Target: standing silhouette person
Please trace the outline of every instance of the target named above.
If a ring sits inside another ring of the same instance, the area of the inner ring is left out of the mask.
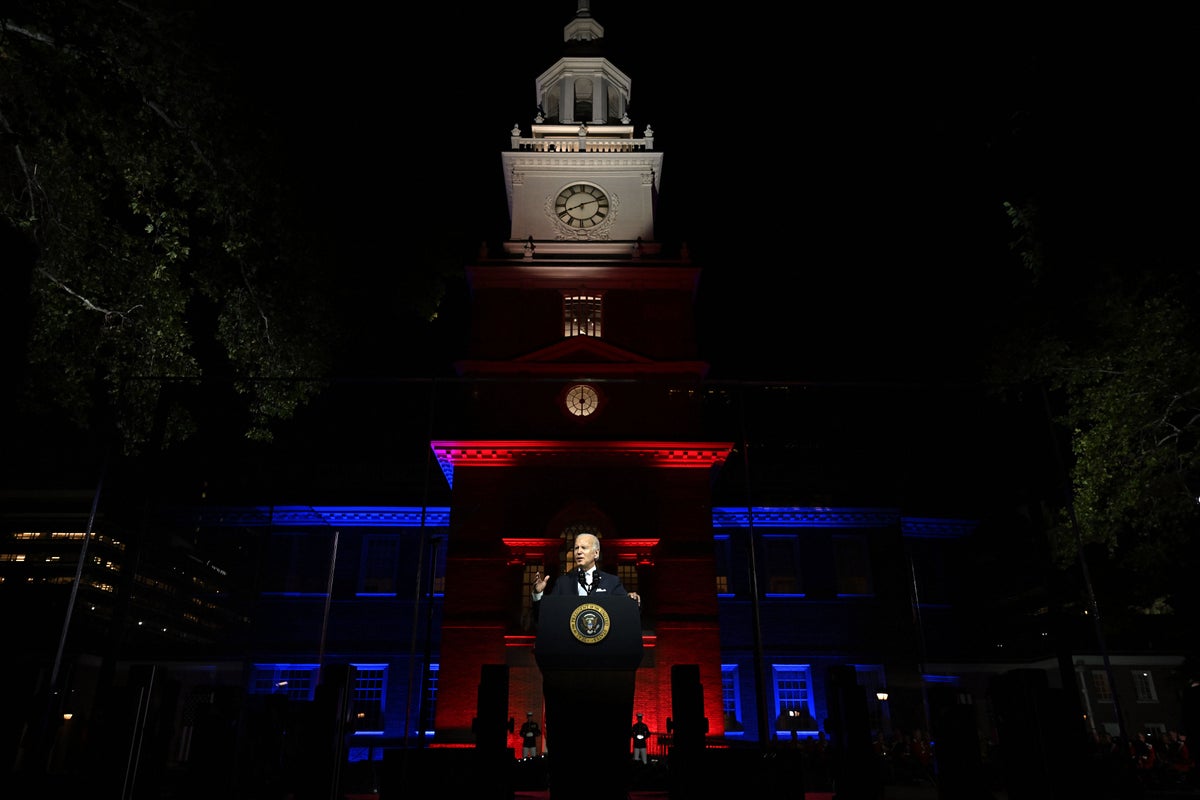
[[[538,741],[541,735],[541,731],[539,723],[533,717],[533,712],[527,712],[525,721],[520,729],[520,733],[522,740],[522,759],[538,757]]]
[[[648,764],[648,753],[647,749],[650,732],[649,728],[643,721],[643,714],[638,712],[636,716],[637,720],[632,726],[631,731],[631,736],[633,743],[633,756],[634,760],[646,765]]]

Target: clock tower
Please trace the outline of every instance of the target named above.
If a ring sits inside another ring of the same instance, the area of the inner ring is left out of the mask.
[[[468,353],[455,365],[459,378],[451,430],[439,431],[431,446],[453,491],[448,537],[434,747],[476,743],[482,730],[542,708],[541,676],[533,655],[535,632],[530,593],[534,574],[560,575],[573,566],[570,556],[575,534],[593,532],[601,541],[600,566],[642,596],[643,661],[636,674],[635,706],[652,730],[663,734],[689,716],[701,717],[710,736],[723,734],[717,592],[710,487],[733,444],[701,437],[706,363],[698,359],[694,311],[699,274],[684,245],[656,240],[655,217],[663,161],[650,126],[629,116],[631,79],[604,56],[604,31],[583,0],[564,30],[561,58],[535,80],[536,102],[530,123],[513,125],[509,147],[501,156],[510,222],[508,240],[485,244],[478,261],[465,268],[470,295]],[[553,731],[547,730],[545,748],[554,748]],[[498,722],[487,709],[506,709]],[[521,746],[510,730],[509,746]]]
[[[627,252],[632,242],[652,243],[657,189],[662,169],[662,153],[653,150],[653,131],[646,125],[638,137],[628,112],[631,79],[603,56],[603,29],[592,17],[583,1],[573,20],[564,28],[565,55],[536,79],[536,114],[526,136],[520,125],[513,126],[510,150],[502,155],[511,227],[510,252],[528,238],[542,241],[542,255],[569,253],[580,248],[562,248],[559,243],[589,243],[588,253],[617,255]]]

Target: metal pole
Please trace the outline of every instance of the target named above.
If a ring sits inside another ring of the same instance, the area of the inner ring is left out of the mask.
[[[913,616],[917,630],[918,664],[918,677],[920,684],[920,692],[923,722],[922,729],[928,732],[931,728],[931,713],[929,704],[928,687],[925,677],[927,665],[927,646],[922,616],[919,584],[914,562],[911,552],[907,552],[907,556],[910,570],[910,592]]]
[[[425,468],[423,478],[422,512],[417,567],[413,588],[413,613],[409,649],[408,674],[403,741],[404,749],[409,749],[414,719],[413,708],[416,704],[416,724],[420,729],[419,743],[423,747],[425,743],[424,728],[426,714],[424,693],[432,652],[432,632],[434,585],[437,547],[435,543],[431,542],[427,524],[430,476],[433,468],[432,443],[437,404],[437,384],[434,380],[431,384],[427,431],[427,440],[430,444],[425,448]],[[424,603],[427,610],[427,621],[425,633],[424,652],[420,673],[414,678],[418,662],[416,657],[420,611]],[[427,576],[424,572],[426,551],[430,553]],[[427,592],[424,586],[427,579],[428,585]],[[414,691],[414,679],[418,682]]]
[[[761,606],[758,585],[758,571],[754,531],[754,510],[750,476],[749,443],[746,433],[745,412],[745,386],[739,389],[739,409],[747,514],[747,540],[749,568],[749,580],[753,614],[754,649],[753,653],[758,730],[760,748],[767,750],[771,748],[769,709],[766,696],[761,621]]]
[[[79,592],[90,539],[93,532],[109,459],[107,453],[104,458],[93,496],[93,500],[82,542],[52,669],[45,687],[45,706],[41,708],[35,721],[34,736],[31,745],[32,764],[42,764],[42,769],[46,769],[46,758],[48,750],[48,739],[53,728],[51,720],[61,709],[62,699],[65,695],[58,686],[60,672],[77,597]],[[15,767],[19,769],[25,768],[25,755],[19,751]]]
[[[151,707],[155,681],[157,676],[158,666],[153,664],[149,671],[149,679],[144,686],[139,689],[136,713],[134,723],[134,730],[131,740],[121,799],[126,800],[134,796],[137,776],[145,735],[145,730]]]
[[[331,547],[330,567],[328,571],[326,597],[323,614],[318,657],[318,675],[319,681],[323,680],[324,657],[331,605],[335,571],[338,551],[339,531],[334,529]]]
[[[52,696],[57,690],[57,682],[75,604],[81,582],[81,578],[88,548],[88,544],[93,531],[107,466],[102,468],[95,490],[92,504],[78,560],[54,662],[50,678],[49,686]],[[107,456],[104,463],[107,464]]]

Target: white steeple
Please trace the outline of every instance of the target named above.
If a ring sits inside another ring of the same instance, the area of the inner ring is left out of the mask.
[[[591,17],[588,0],[579,0],[575,18],[564,27],[564,41],[591,41],[603,39],[603,28]]]
[[[510,129],[510,150],[502,154],[511,226],[506,252],[540,258],[560,253],[576,252],[650,255],[659,248],[654,235],[656,197],[662,168],[662,154],[654,151],[654,134],[648,125],[639,138],[628,112],[631,83],[629,77],[601,54],[603,29],[591,16],[588,0],[580,0],[574,19],[565,27],[564,55],[536,79],[537,112],[527,136],[519,123]],[[588,208],[593,213],[583,218],[569,210]]]

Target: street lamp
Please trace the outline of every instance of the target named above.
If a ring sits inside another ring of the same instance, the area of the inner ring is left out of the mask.
[[[878,730],[880,734],[885,736],[889,734],[888,728],[890,728],[890,720],[884,703],[888,700],[889,694],[886,690],[881,689],[875,693],[878,702],[879,718]]]

